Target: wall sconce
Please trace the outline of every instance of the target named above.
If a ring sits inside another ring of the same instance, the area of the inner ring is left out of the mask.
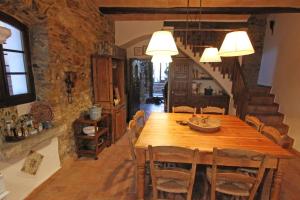
[[[68,71],[66,71],[65,74],[65,83],[67,88],[66,92],[67,92],[68,103],[70,103],[70,105],[73,101],[72,89],[75,87],[75,82],[77,78],[76,72]]]

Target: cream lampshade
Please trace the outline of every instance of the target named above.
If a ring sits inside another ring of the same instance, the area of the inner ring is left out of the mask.
[[[172,59],[170,55],[154,55],[151,60],[152,63],[165,63],[167,64],[172,62]]]
[[[152,36],[146,51],[146,54],[149,55],[153,56],[154,55],[170,55],[168,56],[176,55],[178,54],[178,50],[175,42],[171,32],[169,31],[155,31]]]
[[[226,34],[225,38],[219,51],[219,55],[222,57],[230,57],[247,55],[252,54],[255,52],[250,40],[246,31],[234,31],[236,32],[231,32]]]
[[[0,26],[0,44],[3,44],[6,40],[8,38],[11,36],[11,30],[7,28]]]
[[[220,58],[218,50],[217,48],[209,47],[210,48],[205,48],[203,53],[200,59],[201,64],[202,63],[209,62],[222,62],[221,57]]]

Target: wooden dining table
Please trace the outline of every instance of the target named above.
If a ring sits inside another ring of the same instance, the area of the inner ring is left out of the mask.
[[[282,163],[294,156],[291,153],[285,149],[274,143],[256,130],[237,117],[228,115],[197,115],[200,116],[208,116],[213,119],[220,119],[221,127],[219,131],[212,133],[204,133],[193,130],[188,126],[183,125],[178,122],[187,120],[193,116],[191,114],[175,113],[158,113],[152,112],[135,145],[137,160],[137,199],[144,199],[145,181],[145,164],[148,159],[148,155],[147,150],[149,145],[156,146],[170,146],[183,147],[191,149],[197,148],[200,152],[197,164],[211,165],[213,148],[226,148],[248,150],[256,151],[270,156],[267,162],[267,168],[275,170],[271,193],[271,199],[279,199],[282,178],[283,174]],[[234,163],[224,163],[224,165],[242,167],[253,167],[251,162],[239,163]],[[174,160],[174,162],[180,163],[180,160]]]

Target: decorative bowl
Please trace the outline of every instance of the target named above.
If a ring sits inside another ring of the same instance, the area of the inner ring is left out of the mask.
[[[95,134],[95,126],[86,126],[88,127],[84,127],[83,130],[84,133],[90,136],[94,136]]]
[[[208,117],[193,117],[188,120],[188,124],[191,129],[196,130],[201,132],[210,133],[219,131],[219,130],[221,126],[220,124],[220,120],[216,119],[212,119]]]

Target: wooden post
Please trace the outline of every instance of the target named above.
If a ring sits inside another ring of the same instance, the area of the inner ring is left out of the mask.
[[[137,193],[137,198],[138,200],[142,200],[144,199],[145,187],[145,163],[146,157],[145,153],[146,153],[144,149],[140,149],[136,148],[137,164],[137,175],[136,179]]]

